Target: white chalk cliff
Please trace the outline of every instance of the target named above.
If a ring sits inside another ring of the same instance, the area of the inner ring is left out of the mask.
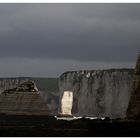
[[[84,116],[105,117],[116,118],[120,117],[122,118],[126,116],[126,112],[128,105],[130,97],[130,91],[132,83],[133,74],[134,70],[132,69],[112,69],[108,70],[100,70],[84,71],[80,71],[66,72],[59,77],[59,86],[60,104],[59,109],[61,113],[64,113],[67,105],[66,102],[67,100],[67,103],[71,103],[71,96],[67,96],[67,98],[64,98],[66,93],[65,91],[69,91],[74,94],[73,95],[73,100],[72,107],[71,111],[73,115]],[[61,105],[63,104],[64,106]]]

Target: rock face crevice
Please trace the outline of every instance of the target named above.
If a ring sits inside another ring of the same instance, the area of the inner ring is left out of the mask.
[[[116,118],[120,117],[121,118],[126,117],[126,113],[130,97],[130,89],[132,85],[132,82],[134,70],[132,69],[111,69],[107,70],[102,70],[82,71],[78,71],[66,72],[59,77],[59,88],[60,102],[62,98],[65,91],[69,91],[73,92],[73,100],[72,113],[73,115],[84,116],[105,117]]]
[[[133,79],[133,83],[131,91],[131,96],[130,101],[127,112],[127,118],[129,119],[133,119],[140,118],[140,54],[139,54],[136,65],[135,70],[134,78]]]

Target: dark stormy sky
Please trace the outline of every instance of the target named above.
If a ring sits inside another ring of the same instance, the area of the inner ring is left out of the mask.
[[[0,5],[0,77],[27,76],[38,76],[53,77],[58,76],[65,71],[69,70],[92,69],[122,68],[134,68],[138,53],[140,50],[140,4],[1,4]]]

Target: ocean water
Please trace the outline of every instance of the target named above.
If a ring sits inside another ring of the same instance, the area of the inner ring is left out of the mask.
[[[75,116],[71,117],[61,117],[53,116],[58,120],[67,120],[68,121],[75,120],[83,118],[83,117],[79,117]],[[104,120],[106,118],[104,117],[84,117],[86,119],[94,120],[95,119],[99,119]]]

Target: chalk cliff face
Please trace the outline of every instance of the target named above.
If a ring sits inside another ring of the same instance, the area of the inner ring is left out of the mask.
[[[135,72],[133,80],[133,86],[132,84],[131,94],[130,101],[127,112],[127,117],[130,119],[136,119],[134,118],[140,119],[140,53],[137,60],[136,69],[135,67]]]
[[[133,73],[133,69],[112,69],[108,70],[100,70],[84,71],[80,71],[66,72],[60,76],[59,81],[59,89],[60,101],[60,105],[61,107],[61,102],[63,95],[65,91],[69,91],[73,93],[73,99],[72,114],[80,116],[93,116],[100,117],[104,116],[105,117],[116,118],[120,117],[122,118],[126,116],[126,111],[128,106],[130,95],[130,91],[132,83]],[[60,113],[61,112],[62,108],[59,108]]]

